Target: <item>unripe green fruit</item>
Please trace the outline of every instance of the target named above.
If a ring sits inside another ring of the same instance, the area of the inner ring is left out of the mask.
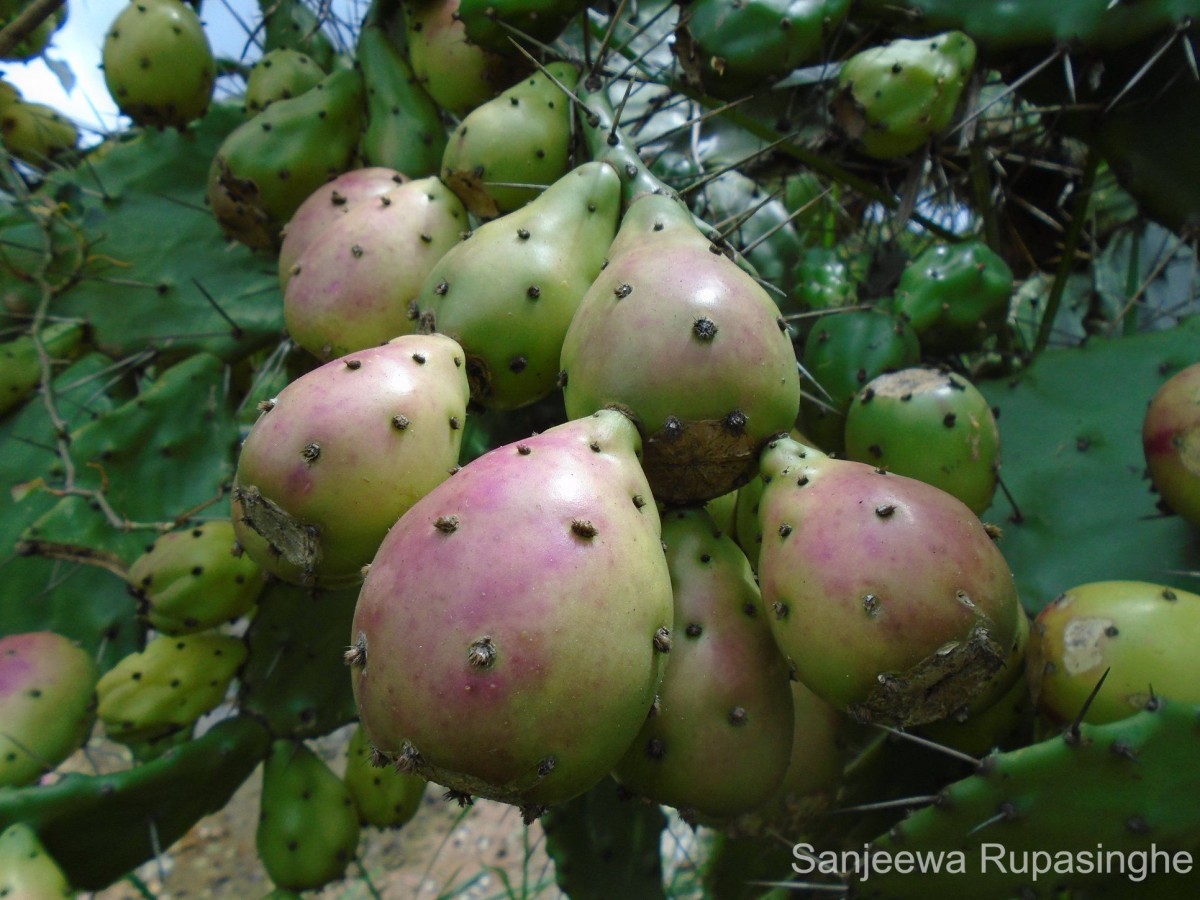
[[[416,815],[428,784],[424,778],[398,771],[386,759],[377,755],[360,724],[354,730],[347,749],[347,759],[343,780],[354,800],[361,824],[384,828],[398,828],[406,824]]]
[[[0,833],[0,896],[9,900],[50,900],[54,898],[69,898],[74,896],[66,877],[56,862],[50,857],[35,831],[26,823],[16,822]]]
[[[1006,262],[980,241],[966,241],[958,244],[935,244],[915,258],[901,275],[893,307],[895,312],[908,318],[926,351],[951,353],[974,350],[1005,321],[1013,288],[1013,275]]]
[[[278,887],[295,890],[315,889],[341,877],[356,852],[360,834],[357,812],[349,790],[330,768],[304,743],[281,739],[272,744],[270,755],[264,763],[260,815],[255,838],[258,854],[270,878]]]
[[[133,0],[115,20],[106,36],[103,51],[103,66],[107,86],[118,107],[138,125],[182,128],[205,113],[211,100],[215,78],[214,56],[200,20],[192,8],[177,0]]]
[[[245,614],[253,607],[263,586],[262,574],[258,565],[244,554],[237,543],[232,522],[228,520],[217,520],[160,536],[130,567],[128,577],[131,587],[142,603],[141,612],[155,630],[174,635],[190,633],[214,627]]]
[[[1200,657],[1194,652],[1195,637],[1200,631],[1200,595],[1163,585],[1133,581],[1108,581],[1085,584],[1064,592],[1041,611],[1032,627],[1027,674],[1038,710],[1058,722],[1073,721],[1106,671],[1104,683],[1083,716],[1085,723],[1104,724],[1135,714],[1155,696],[1192,705],[1200,702]]]
[[[857,141],[865,153],[875,158],[889,158],[909,154],[931,137],[949,126],[975,61],[975,46],[971,38],[962,32],[952,31],[945,34],[911,40],[899,39],[885,45],[864,50],[845,62],[839,76],[840,91],[834,106],[837,119],[850,138]]]
[[[950,492],[978,514],[989,508],[998,483],[999,433],[993,413],[983,395],[966,378],[931,368],[915,367],[876,376],[852,401],[845,420],[845,457],[885,468],[890,472],[915,478]]]
[[[325,77],[324,71],[308,56],[296,50],[285,48],[279,48],[266,53],[253,67],[247,80],[244,102],[247,114],[254,115],[264,110],[277,100],[298,96],[314,86]]]
[[[5,106],[0,100],[0,142],[10,154],[34,166],[45,168],[56,157],[77,147],[79,135],[76,126],[53,108],[44,104],[27,102],[17,99]]]
[[[1200,525],[1200,362],[1181,370],[1160,387],[1151,400],[1143,422],[1142,441],[1149,474],[1166,507],[1194,525]]]

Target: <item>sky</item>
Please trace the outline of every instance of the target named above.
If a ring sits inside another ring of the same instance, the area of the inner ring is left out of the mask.
[[[106,88],[100,65],[104,36],[113,21],[126,6],[129,0],[67,0],[68,12],[67,22],[55,35],[45,55],[52,62],[39,58],[27,64],[0,61],[0,74],[20,90],[25,100],[48,104],[74,121],[82,129],[85,144],[96,143],[103,134],[126,127],[130,122],[120,116]],[[254,45],[247,50],[247,30],[242,23],[254,23],[258,20],[259,6],[255,0],[204,0],[201,17],[215,55],[252,61],[261,53]],[[68,91],[53,69],[63,63],[76,83]],[[240,85],[235,82],[218,84],[217,97],[240,89]]]

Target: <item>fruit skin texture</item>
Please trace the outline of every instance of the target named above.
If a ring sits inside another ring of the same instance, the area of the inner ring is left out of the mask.
[[[512,409],[532,403],[556,390],[560,355],[566,333],[585,293],[604,265],[606,251],[616,232],[620,205],[620,181],[615,171],[603,162],[584,164],[561,178],[531,203],[512,213],[481,225],[467,240],[450,248],[431,268],[417,296],[421,327],[432,327],[460,342],[467,353],[473,400],[489,408]]]
[[[325,229],[358,206],[389,192],[408,181],[408,176],[392,168],[380,166],[351,169],[317,188],[302,202],[283,229],[278,261],[281,291],[286,291],[294,266],[304,251]]]
[[[1105,581],[1085,584],[1069,589],[1043,608],[1033,623],[1027,664],[1030,688],[1039,711],[1057,722],[1073,721],[1107,669],[1107,678],[1082,720],[1096,725],[1116,721],[1140,711],[1153,696],[1190,704],[1200,704],[1200,660],[1194,652],[1195,635],[1200,631],[1200,595],[1164,585],[1132,581]]]
[[[719,532],[710,516],[701,508],[670,510],[663,517],[663,535],[673,587],[676,634],[655,709],[613,773],[626,788],[653,801],[708,819],[725,819],[747,812],[765,801],[783,779],[791,751],[794,717],[788,669],[763,614],[761,598],[747,560],[732,538]]]
[[[1151,400],[1143,422],[1142,442],[1150,478],[1167,508],[1194,525],[1200,525],[1200,362],[1182,369],[1162,385]]]
[[[382,828],[401,828],[416,815],[428,784],[424,778],[397,771],[379,756],[380,765],[373,764],[374,751],[360,724],[353,731],[347,750],[347,759],[343,780],[355,802],[361,824]]]
[[[765,606],[779,646],[792,661],[801,680],[818,695],[864,722],[910,727],[943,718],[983,694],[1008,686],[1003,668],[1023,615],[1010,569],[977,516],[953,496],[927,484],[850,461],[832,459],[790,439],[780,438],[763,451],[762,470],[765,486],[760,505],[763,539],[758,568]]]
[[[107,86],[118,107],[138,125],[182,128],[205,113],[211,100],[215,79],[214,56],[200,20],[193,9],[178,0],[133,0],[114,21],[106,35],[103,50],[103,67]]]
[[[74,894],[63,872],[47,852],[33,828],[21,822],[16,822],[0,832],[0,896],[14,900],[49,900],[53,898],[71,898]]]
[[[79,133],[75,125],[50,106],[18,99],[6,105],[0,105],[0,142],[10,154],[34,166],[44,168],[56,157],[73,149],[78,145]]]
[[[341,877],[356,853],[360,835],[357,810],[347,787],[314,752],[302,742],[280,739],[272,742],[270,754],[264,764],[260,816],[256,832],[256,849],[269,877],[278,887],[296,890],[315,889]]]
[[[0,640],[0,786],[18,786],[30,783],[65,759],[86,741],[95,718],[96,698],[95,689],[99,671],[87,653],[65,637],[49,631],[6,635]]]
[[[197,526],[161,535],[130,567],[127,576],[131,589],[139,599],[139,612],[156,631],[176,635],[205,630],[241,616],[253,608],[263,587],[262,573],[258,565],[244,554],[236,539],[233,524],[228,520],[214,520]]]
[[[287,48],[277,48],[263,55],[250,71],[247,81],[244,99],[246,112],[250,115],[257,115],[277,100],[298,96],[317,84],[325,76],[325,72],[307,55],[296,50]]]
[[[230,683],[246,657],[246,646],[240,639],[211,631],[180,637],[161,635],[148,642],[144,650],[128,655],[102,676],[96,686],[98,698],[98,714],[110,739],[133,744],[166,738],[190,726],[202,715],[220,704]]]
[[[568,416],[579,417],[614,403],[632,412],[646,437],[645,468],[657,500],[672,503],[704,502],[740,486],[754,475],[759,447],[772,435],[792,427],[799,409],[800,389],[795,354],[773,301],[749,275],[713,247],[694,225],[686,209],[667,196],[647,195],[632,203],[609,250],[609,262],[586,293],[563,341],[561,364],[566,380],[564,395]]]
[[[334,221],[304,250],[293,267],[284,298],[284,319],[291,338],[322,361],[378,345],[397,337],[415,332],[417,324],[417,295],[431,270],[445,254],[457,246],[468,219],[460,201],[435,176],[405,183],[384,194],[357,205],[352,211]]]
[[[322,365],[286,386],[254,425],[241,448],[233,493],[233,516],[237,537],[249,556],[269,572],[292,583],[334,588],[357,583],[390,526],[417,500],[448,477],[458,457],[469,394],[462,348],[444,335],[409,335]]]
[[[976,513],[981,515],[990,505],[998,484],[1000,437],[995,417],[982,394],[962,376],[926,367],[915,367],[877,376],[853,399],[845,421],[845,454],[848,459],[879,466],[891,472],[927,482],[957,497]]]
[[[363,727],[372,743],[399,767],[456,791],[520,805],[529,819],[547,805],[576,797],[605,777],[630,744],[650,710],[672,638],[671,581],[661,545],[659,517],[636,459],[641,443],[635,426],[618,411],[605,410],[585,419],[572,421],[480,456],[409,510],[389,532],[366,575],[355,612],[347,658]]]
[[[943,34],[911,40],[901,39],[859,52],[844,63],[838,78],[840,91],[835,102],[835,113],[841,126],[868,156],[885,159],[905,155],[920,147],[927,139],[948,127],[974,65],[976,49],[973,41],[963,32],[951,31]]]

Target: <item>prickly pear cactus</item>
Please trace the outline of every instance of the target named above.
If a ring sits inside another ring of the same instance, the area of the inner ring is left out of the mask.
[[[64,874],[42,845],[33,829],[22,823],[15,823],[0,833],[0,896],[38,900],[50,900],[54,898],[69,898],[75,896]]]

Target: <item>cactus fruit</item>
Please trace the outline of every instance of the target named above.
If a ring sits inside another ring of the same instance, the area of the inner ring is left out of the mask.
[[[849,0],[749,0],[732,4],[725,0],[697,0],[689,5],[681,23],[681,38],[675,48],[702,63],[691,66],[698,69],[702,81],[710,90],[722,96],[752,91],[763,83],[777,80],[794,69],[817,58],[824,38],[844,20],[850,7]]]
[[[310,57],[296,50],[285,48],[279,48],[265,53],[254,65],[247,79],[244,101],[245,111],[251,116],[259,114],[277,100],[288,99],[299,95],[313,87],[325,77],[325,73]]]
[[[664,196],[649,195],[633,202],[609,251],[609,262],[585,295],[564,340],[561,360],[567,413],[574,418],[614,403],[631,411],[646,436],[644,465],[656,498],[663,502],[700,502],[728,492],[753,477],[759,448],[766,439],[793,426],[801,396],[795,354],[775,304],[762,288],[695,228],[687,208]]]
[[[48,325],[40,331],[36,339],[28,334],[0,344],[0,416],[22,403],[40,384],[43,376],[38,346],[39,341],[51,361],[73,358],[82,345],[85,335],[85,325],[79,322],[60,322]]]
[[[130,566],[127,577],[131,589],[139,600],[139,612],[156,631],[172,635],[187,634],[212,628],[243,615],[252,609],[263,587],[263,578],[259,566],[245,554],[237,543],[232,521],[214,520],[162,535]]]
[[[786,437],[769,443],[762,456],[763,494],[759,508],[764,537],[758,565],[763,597],[777,642],[792,662],[801,680],[820,696],[861,721],[908,727],[944,718],[976,698],[1008,688],[1005,663],[1019,634],[1019,617],[1023,615],[1009,568],[980,519],[956,498],[925,483],[851,461],[833,459]]]
[[[583,12],[587,4],[581,0],[461,0],[458,15],[463,23],[468,39],[491,52],[511,56],[518,52],[513,45],[514,40],[521,43],[525,37],[544,44],[552,43],[565,28],[571,18]]]
[[[233,518],[238,539],[249,555],[269,572],[293,583],[336,588],[357,583],[389,528],[416,501],[450,475],[458,457],[469,392],[462,348],[443,335],[408,335],[324,364],[288,385],[265,409],[242,445],[233,491]]]
[[[459,798],[476,795],[521,806],[527,820],[538,816],[544,806],[574,798],[604,778],[631,743],[650,710],[672,642],[671,582],[660,540],[660,520],[638,461],[641,441],[634,423],[616,410],[605,410],[483,454],[421,500],[390,529],[367,573],[356,609],[347,657],[363,727],[374,746],[401,769],[445,786]]]
[[[105,37],[103,52],[103,66],[107,87],[119,109],[137,124],[161,128],[171,127],[179,129],[206,113],[213,94],[216,68],[212,50],[195,9],[179,0],[133,0],[115,19]]]
[[[281,290],[285,291],[296,263],[305,250],[325,229],[365,201],[369,201],[389,192],[409,180],[407,175],[389,167],[373,166],[347,171],[319,187],[303,201],[282,230],[282,241],[279,252],[278,267]]]
[[[75,896],[62,870],[45,849],[33,828],[18,821],[0,832],[0,897],[16,900],[50,900]]]
[[[362,728],[359,724],[354,730],[348,744],[346,766],[343,779],[354,801],[361,824],[382,828],[399,828],[408,823],[417,813],[428,784],[425,779],[396,770],[375,754]]]
[[[883,159],[906,155],[949,126],[975,62],[976,49],[972,39],[962,32],[952,31],[943,34],[915,39],[896,39],[888,44],[859,52],[843,64],[838,80],[840,90],[835,101],[835,115],[843,130],[870,156]]]
[[[441,108],[459,116],[463,116],[508,86],[516,77],[508,77],[512,67],[507,60],[485,50],[468,39],[459,14],[460,0],[422,0],[405,3],[408,52],[413,71],[422,86]]]
[[[906,317],[917,334],[925,351],[935,353],[965,352],[978,348],[989,335],[995,333],[1005,322],[1013,289],[1013,275],[1006,263],[982,242],[969,240],[955,244],[936,243],[915,257],[901,275],[892,307],[895,312]]]
[[[1149,475],[1167,510],[1176,513],[1193,525],[1200,526],[1200,362],[1180,370],[1164,383],[1151,398],[1142,426],[1142,442]]]
[[[109,738],[122,742],[139,743],[168,737],[192,725],[200,716],[216,707],[224,700],[226,691],[246,656],[246,645],[238,638],[214,632],[205,632],[181,637],[162,635],[150,640],[144,650],[125,657],[101,677],[96,686],[98,698],[98,715]]]
[[[356,61],[362,70],[366,91],[366,126],[358,149],[364,165],[393,167],[414,178],[435,175],[438,171],[446,144],[446,130],[436,103],[419,84],[408,61],[392,42],[383,28],[368,21],[360,34],[356,49]]]
[[[1028,661],[1030,689],[1039,711],[1058,723],[1073,721],[1082,713],[1084,721],[1100,725],[1134,714],[1156,696],[1188,703],[1200,703],[1200,666],[1190,648],[1200,620],[1200,595],[1164,585],[1133,581],[1101,581],[1070,588],[1043,608],[1033,624]],[[1103,685],[1088,705],[1088,698],[1106,672]]]
[[[467,369],[474,401],[491,408],[511,409],[530,404],[556,390],[563,340],[584,295],[604,265],[605,253],[616,231],[620,204],[620,182],[614,170],[606,164],[592,161],[568,173],[527,206],[480,226],[467,240],[451,248],[430,270],[416,300],[423,327],[432,327],[460,342],[467,354]]]
[[[0,106],[0,143],[9,154],[33,166],[44,169],[59,156],[76,148],[79,140],[79,132],[75,125],[52,107],[45,104],[32,103],[19,99],[9,104]]]
[[[50,771],[86,742],[95,718],[97,667],[88,654],[65,637],[49,630],[0,636],[0,786],[18,786],[33,782],[44,773]]]
[[[280,739],[272,743],[270,753],[264,764],[259,819],[256,832],[256,847],[263,866],[274,884],[281,888],[300,891],[315,889],[341,877],[356,854],[360,835],[358,817],[353,798],[341,779],[303,742]]]
[[[434,176],[398,185],[393,190],[362,203],[324,228],[293,264],[284,297],[284,318],[290,335],[296,343],[323,361],[380,345],[397,336],[415,333],[417,325],[417,298],[421,287],[438,261],[458,244],[468,219],[459,200]]]
[[[801,357],[807,373],[815,384],[802,404],[804,430],[820,449],[832,453],[841,452],[844,447],[845,414],[858,391],[879,374],[916,365],[920,362],[921,349],[918,339],[906,320],[878,308],[842,312],[821,317],[808,334]]]
[[[363,86],[358,71],[338,68],[305,93],[287,100],[280,100],[230,133],[219,147],[209,173],[207,198],[222,229],[229,237],[255,249],[277,249],[282,226],[289,220],[303,201],[325,182],[349,168],[357,146],[363,114]]]
[[[567,173],[571,136],[572,103],[564,90],[574,89],[580,70],[570,63],[552,63],[471,111],[452,133],[441,162],[441,176],[474,214],[488,219],[515,210],[539,196],[539,185],[550,185]]]
[[[845,420],[845,456],[849,459],[885,468],[890,472],[925,481],[957,497],[979,515],[990,506],[998,484],[999,433],[993,412],[982,394],[963,376],[928,367],[915,367],[876,376],[854,397]]]
[[[818,246],[809,248],[793,270],[791,296],[803,310],[833,310],[852,305],[857,300],[857,286],[850,273],[847,264],[835,250]]]
[[[723,821],[758,807],[776,790],[785,773],[791,751],[794,718],[788,668],[775,645],[748,562],[732,538],[717,531],[710,516],[700,508],[669,511],[663,515],[662,531],[673,590],[676,627],[669,664],[651,714],[613,773],[617,780],[634,793],[680,810],[686,816]]]

